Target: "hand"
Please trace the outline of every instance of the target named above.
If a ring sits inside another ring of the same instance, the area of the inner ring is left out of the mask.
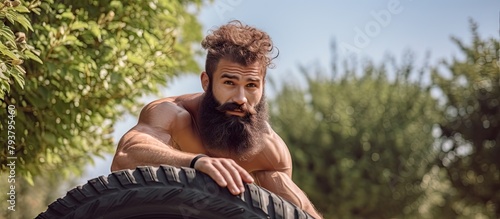
[[[237,195],[245,191],[243,182],[248,183],[253,183],[253,179],[250,174],[233,160],[232,159],[220,158],[203,157],[198,159],[194,165],[194,168],[210,176],[219,186],[223,187],[227,187],[233,195]]]

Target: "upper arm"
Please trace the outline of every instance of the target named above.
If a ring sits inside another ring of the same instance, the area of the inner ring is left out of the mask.
[[[170,102],[162,102],[158,103],[154,102],[145,106],[140,113],[138,123],[129,131],[123,136],[119,143],[118,148],[120,150],[126,149],[130,145],[147,141],[153,144],[162,144],[169,145],[171,141],[173,128],[175,128],[175,124],[178,119],[178,115],[183,111],[177,106]],[[143,138],[151,138],[149,140]]]
[[[138,124],[129,131],[121,138],[112,163],[112,170],[134,167],[138,165],[152,165],[167,164],[177,166],[185,166],[189,164],[190,154],[204,153],[198,139],[193,136],[194,134],[190,129],[192,122],[190,113],[186,110],[174,103],[165,101],[161,102],[156,101],[143,108],[139,118]]]
[[[171,133],[176,127],[179,124],[186,123],[178,120],[186,120],[186,115],[189,116],[189,114],[186,110],[174,103],[169,101],[163,101],[158,103],[156,102],[151,103],[144,107],[141,112],[139,117],[138,124],[140,126],[145,126],[154,129],[159,132],[164,132]]]
[[[112,169],[121,169],[135,166],[140,163],[142,164],[154,160],[152,157],[157,156],[160,161],[160,156],[164,156],[170,150],[177,149],[173,143],[175,124],[179,119],[178,114],[182,113],[178,106],[168,102],[156,103],[154,102],[144,107],[140,114],[138,123],[133,128],[123,135],[119,142],[112,164]]]

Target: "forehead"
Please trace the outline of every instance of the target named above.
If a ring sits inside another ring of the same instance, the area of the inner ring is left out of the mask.
[[[217,78],[221,77],[224,74],[230,74],[239,75],[243,77],[247,76],[258,77],[263,77],[263,74],[261,66],[258,62],[245,66],[235,62],[230,61],[226,59],[221,59],[218,64],[217,67],[216,71],[214,73],[214,77]]]

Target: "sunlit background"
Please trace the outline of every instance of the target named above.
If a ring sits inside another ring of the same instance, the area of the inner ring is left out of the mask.
[[[332,58],[331,44],[335,41],[340,57],[354,54],[360,57],[368,57],[373,60],[380,61],[387,55],[401,56],[407,50],[413,51],[419,60],[423,60],[427,52],[435,61],[439,58],[448,59],[454,56],[461,56],[456,45],[449,38],[455,36],[467,42],[471,37],[469,22],[471,18],[479,24],[478,31],[483,38],[499,37],[500,1],[490,0],[475,2],[464,0],[428,1],[395,0],[362,2],[352,1],[316,1],[307,3],[303,2],[279,0],[275,1],[221,0],[216,0],[211,4],[207,4],[202,7],[199,17],[205,34],[211,29],[235,19],[259,28],[269,33],[280,52],[275,68],[270,70],[268,76],[277,82],[288,81],[299,83],[304,79],[298,71],[298,66],[309,66],[318,64],[327,69]],[[172,96],[202,91],[199,80],[199,74],[180,76],[172,81],[171,85],[162,92],[162,96]],[[85,183],[87,179],[95,176],[108,174],[112,158],[110,154],[105,160],[96,157],[96,164],[87,167],[87,172],[80,182]],[[115,125],[114,139],[116,143],[126,131],[136,124],[136,115],[129,115]],[[160,97],[144,97],[143,102],[148,102]],[[272,96],[274,89],[269,87],[268,95]]]
[[[19,157],[16,186],[18,209],[15,214],[5,213],[0,217],[29,218],[77,184],[86,184],[88,179],[109,174],[113,154],[98,155],[113,150],[122,136],[137,123],[137,116],[144,105],[159,98],[202,91],[196,61],[203,67],[204,54],[195,57],[191,43],[200,50],[198,24],[202,25],[202,35],[234,19],[266,31],[270,35],[279,51],[274,68],[268,70],[266,89],[271,125],[287,144],[294,159],[293,179],[328,218],[497,218],[500,214],[500,198],[497,191],[500,186],[500,42],[500,0],[471,1],[461,0],[423,1],[401,0],[357,1],[216,0],[208,1],[195,8],[197,0],[186,1],[156,0],[137,2],[88,0],[84,1],[42,1],[44,14],[13,15],[5,17],[0,37],[8,39],[11,50],[0,49],[0,92],[7,92],[0,105],[17,109],[16,126],[11,125],[7,129],[16,129],[16,149],[4,150],[2,160],[9,151]],[[23,13],[30,10],[12,4],[36,4],[37,1],[7,1],[0,9],[1,13]],[[27,31],[29,22],[33,22],[33,30],[25,35],[14,35],[23,25]],[[15,54],[34,52],[42,55],[16,58]],[[2,176],[12,174],[6,165],[2,165]],[[159,85],[164,85],[157,96],[150,96]],[[7,188],[15,183],[3,181],[0,186]],[[7,127],[0,122],[0,130],[4,131]],[[12,68],[4,78],[7,65]],[[19,24],[8,19],[20,19]],[[3,119],[7,112],[0,111]]]
[[[303,84],[304,77],[299,73],[299,66],[310,68],[316,67],[329,68],[332,57],[332,44],[335,44],[340,59],[354,55],[361,59],[367,58],[380,63],[388,54],[400,58],[407,50],[415,53],[416,63],[423,63],[426,55],[430,54],[431,64],[435,64],[441,59],[450,59],[454,56],[462,57],[458,47],[451,40],[452,35],[468,43],[472,38],[468,19],[472,19],[479,24],[478,31],[482,38],[499,37],[500,2],[492,0],[477,2],[463,0],[431,1],[390,0],[382,1],[317,1],[311,2],[281,0],[277,1],[216,0],[212,4],[208,4],[203,7],[199,16],[205,34],[211,29],[234,19],[259,28],[269,33],[280,53],[275,68],[270,70],[268,75],[277,86],[267,88],[268,96],[273,96],[283,82]],[[199,74],[195,74],[178,77],[162,93],[163,97],[202,91],[200,86]],[[105,160],[97,158],[95,166],[88,166],[86,175],[81,179],[81,183],[85,183],[87,179],[100,175],[108,174],[112,156],[108,155]],[[136,123],[136,115],[130,115],[115,125],[114,139],[116,143],[122,135]],[[144,97],[144,102],[148,102],[158,97]]]

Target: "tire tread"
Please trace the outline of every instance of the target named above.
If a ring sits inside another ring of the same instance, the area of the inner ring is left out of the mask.
[[[213,213],[219,214],[221,218],[239,218],[243,215],[249,218],[296,219],[307,219],[312,217],[294,205],[271,192],[254,184],[246,184],[244,193],[234,197],[226,188],[219,187],[209,176],[191,168],[177,167],[163,165],[158,167],[146,166],[139,166],[133,170],[122,170],[113,172],[106,176],[101,176],[91,179],[85,184],[69,190],[65,196],[58,199],[49,205],[46,211],[39,214],[35,219],[72,218],[86,218],[81,215],[83,211],[90,218],[96,218],[113,207],[105,204],[121,206],[136,206],[146,203],[160,204],[165,203],[177,203],[180,209],[184,204],[189,209],[196,211],[196,206],[206,205],[202,210],[209,214]],[[100,198],[113,196],[113,203],[103,203]],[[161,193],[156,192],[152,189],[162,188]]]

